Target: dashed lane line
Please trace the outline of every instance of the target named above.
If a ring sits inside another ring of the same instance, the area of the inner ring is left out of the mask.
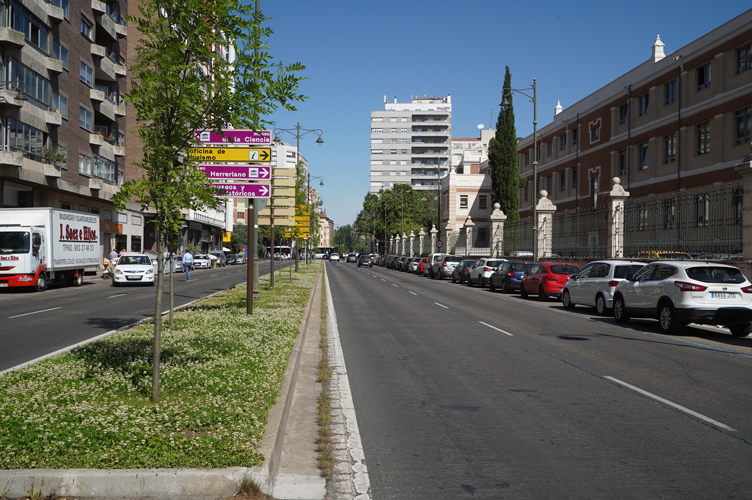
[[[9,317],[7,319],[11,319],[30,315],[47,312],[59,309],[61,309],[61,307],[54,307],[56,308],[52,308],[38,311],[21,314]]]
[[[434,302],[434,304],[440,307],[447,309],[449,309],[449,307],[444,305],[437,302]]]
[[[503,330],[494,326],[481,321],[479,321],[479,323],[490,328],[500,332],[506,335],[510,336],[514,336],[513,334]]]
[[[410,291],[409,292],[409,293],[414,295],[417,296],[418,294],[414,292]]]
[[[117,294],[112,296],[106,297],[109,299],[118,297],[128,295],[124,293],[121,294]]]

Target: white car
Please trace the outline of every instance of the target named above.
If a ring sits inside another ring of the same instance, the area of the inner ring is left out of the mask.
[[[329,259],[329,260],[333,262],[338,261],[336,262],[340,261],[340,257],[338,254],[334,253],[333,255],[332,253]]]
[[[667,333],[674,333],[680,328],[690,323],[721,325],[728,327],[734,337],[746,337],[752,330],[752,285],[737,267],[720,264],[688,261],[658,261],[649,264],[617,285],[614,295],[613,312],[617,322],[626,323],[632,316],[658,318],[661,330]]]
[[[634,275],[643,267],[645,263],[626,261],[605,261],[591,262],[585,266],[566,283],[562,291],[562,302],[565,308],[572,309],[578,304],[593,307],[599,315],[609,314],[613,306],[613,295],[617,285],[629,274]]]
[[[194,256],[194,269],[209,269],[212,265],[210,255],[201,254]]]
[[[472,286],[477,283],[481,287],[485,287],[489,282],[491,275],[495,272],[497,267],[506,262],[506,259],[499,259],[481,258],[470,269],[468,273],[468,285]]]
[[[148,283],[151,287],[155,285],[155,273],[151,258],[148,255],[140,253],[122,253],[118,259],[113,277],[113,286],[120,286],[126,284]]]
[[[454,269],[460,262],[464,260],[463,256],[445,254],[437,257],[432,266],[433,276],[439,279],[451,278]]]

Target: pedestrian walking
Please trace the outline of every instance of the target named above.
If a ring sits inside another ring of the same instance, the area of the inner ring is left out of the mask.
[[[185,274],[186,274],[186,282],[190,282],[190,272],[193,268],[194,263],[192,255],[190,252],[186,251],[183,257],[182,262]]]

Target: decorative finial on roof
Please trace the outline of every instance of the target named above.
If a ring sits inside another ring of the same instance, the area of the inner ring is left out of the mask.
[[[665,44],[661,40],[659,35],[657,35],[656,39],[652,47],[653,51],[653,62],[656,63],[663,59],[665,56],[663,48]]]

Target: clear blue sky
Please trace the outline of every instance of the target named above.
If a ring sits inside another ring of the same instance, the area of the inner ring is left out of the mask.
[[[373,2],[358,0],[261,0],[261,11],[272,19],[268,25],[275,32],[268,41],[273,59],[287,63],[300,62],[307,66],[300,91],[309,98],[293,113],[279,112],[269,117],[279,128],[293,129],[298,121],[304,129],[323,129],[323,146],[315,144],[316,134],[309,134],[301,139],[301,153],[308,159],[311,175],[323,176],[325,185],[320,190],[328,216],[339,226],[353,222],[370,187],[370,111],[382,109],[384,95],[406,103],[412,95],[453,96],[453,137],[478,137],[477,125],[497,120],[505,67],[510,66],[513,88],[527,88],[537,77],[539,128],[551,122],[557,100],[566,108],[648,59],[655,36],[659,33],[668,55],[746,11],[750,5],[743,1],[717,0],[710,3],[697,0],[659,1],[634,0],[630,2],[477,0],[473,2],[438,0],[385,0]],[[522,137],[532,134],[532,105],[518,95],[515,102],[517,134]],[[294,144],[294,136],[282,133],[281,139]]]

